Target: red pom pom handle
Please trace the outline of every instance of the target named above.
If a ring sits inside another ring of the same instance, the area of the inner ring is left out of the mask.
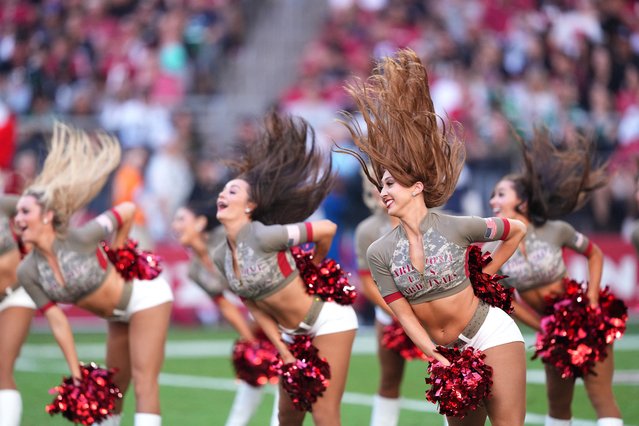
[[[307,288],[307,292],[312,295],[317,295],[325,301],[334,301],[343,305],[352,305],[357,296],[357,292],[354,286],[349,283],[348,278],[348,274],[344,272],[339,264],[332,259],[327,258],[322,261],[319,266],[312,262],[313,254],[313,250],[306,250],[296,245],[290,249],[293,255],[301,277]]]
[[[505,287],[498,281],[506,277],[498,274],[491,275],[487,274],[482,271],[483,267],[492,261],[489,253],[482,254],[481,250],[478,246],[470,245],[468,252],[468,264],[469,278],[476,296],[492,306],[500,308],[507,313],[513,312],[512,301],[514,289]]]
[[[537,335],[533,359],[539,357],[543,362],[554,366],[560,373],[563,378],[584,376],[593,373],[594,364],[607,358],[607,346],[622,336],[625,330],[627,318],[627,308],[623,302],[612,295],[606,287],[600,291],[599,307],[592,307],[582,284],[567,278],[564,281],[565,292],[561,295],[547,300],[546,316],[541,319],[541,331]]]
[[[127,280],[135,279],[146,280],[151,280],[159,276],[162,270],[160,257],[151,252],[139,249],[137,241],[131,239],[127,239],[123,247],[113,249],[106,241],[102,241],[101,244],[107,256],[118,272]]]
[[[492,384],[492,367],[484,363],[485,354],[471,347],[461,350],[457,348],[449,348],[438,346],[436,350],[444,356],[451,363],[448,367],[437,361],[430,362],[428,368],[429,377],[424,378],[426,383],[432,386],[426,393],[426,399],[438,405],[439,412],[444,415],[462,418],[466,416],[469,411],[476,410],[483,400],[490,397],[490,392]]]
[[[269,383],[277,383],[281,361],[278,353],[275,347],[266,337],[250,341],[239,339],[235,342],[233,349],[232,360],[237,378],[255,387],[259,387]]]
[[[117,386],[111,381],[115,370],[108,370],[99,367],[94,363],[80,365],[81,377],[78,381],[70,377],[65,377],[61,384],[50,390],[50,393],[58,392],[53,401],[44,408],[51,415],[60,414],[71,422],[86,425],[91,425],[102,421],[112,414],[117,400],[122,398],[122,394]]]
[[[296,359],[296,362],[283,364],[280,368],[280,383],[291,399],[295,408],[301,411],[312,411],[312,406],[327,388],[331,374],[329,365],[325,358],[319,357],[317,348],[312,344],[311,339],[307,336],[296,336],[294,342],[289,345],[289,349]]]

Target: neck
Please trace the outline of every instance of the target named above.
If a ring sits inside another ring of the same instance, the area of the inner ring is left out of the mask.
[[[228,241],[232,248],[235,248],[237,236],[239,232],[246,224],[250,223],[250,219],[246,218],[242,218],[234,221],[223,222],[222,224],[226,231]]]
[[[399,221],[401,221],[403,227],[408,235],[421,235],[420,225],[428,213],[428,208],[421,201],[420,203],[416,203],[410,206],[406,213],[398,217]]]
[[[209,255],[205,237],[202,233],[200,236],[196,238],[190,246],[194,253],[202,260],[206,259]]]
[[[48,232],[41,233],[38,237],[37,241],[33,241],[32,243],[34,247],[44,254],[49,254],[53,253],[53,245],[56,238],[56,235],[54,231]]]

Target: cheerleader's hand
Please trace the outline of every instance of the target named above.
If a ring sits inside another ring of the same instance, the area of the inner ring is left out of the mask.
[[[431,347],[428,351],[424,351],[428,361],[432,363],[438,362],[445,366],[450,366],[450,363],[447,358],[446,358],[441,354],[437,351],[435,347]]]

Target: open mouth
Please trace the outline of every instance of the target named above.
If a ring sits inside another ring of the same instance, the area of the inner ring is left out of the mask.
[[[226,202],[219,200],[218,200],[216,204],[218,210],[222,210],[228,207],[228,204]]]

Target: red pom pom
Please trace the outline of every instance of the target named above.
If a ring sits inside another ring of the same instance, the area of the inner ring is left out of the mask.
[[[510,314],[513,310],[512,301],[514,289],[505,287],[498,281],[506,277],[498,274],[490,275],[482,272],[483,267],[492,261],[489,253],[482,255],[481,249],[477,246],[471,245],[468,252],[468,264],[469,276],[475,295],[490,305],[499,308]]]
[[[132,239],[127,239],[123,247],[115,249],[111,248],[106,241],[102,241],[101,244],[107,256],[118,272],[127,280],[135,279],[146,280],[151,280],[157,277],[161,273],[162,269],[160,262],[160,257],[151,252],[137,248],[138,242]]]
[[[334,301],[343,305],[352,305],[357,295],[357,292],[354,286],[349,284],[348,280],[348,276],[341,268],[339,264],[332,259],[327,258],[322,261],[319,266],[315,265],[312,261],[313,251],[303,249],[298,246],[294,246],[291,250],[301,277],[306,285],[308,294],[317,295],[325,301]]]
[[[600,292],[600,305],[594,309],[591,305],[582,285],[574,280],[564,279],[565,293],[554,298],[548,299],[546,308],[547,314],[541,321],[541,332],[537,334],[533,359],[540,357],[543,362],[554,366],[560,373],[563,378],[574,377],[582,377],[593,372],[595,363],[604,360],[607,355],[607,346],[624,333],[627,316],[627,309],[623,302],[611,295],[607,288]]]
[[[244,381],[250,385],[255,387],[259,387],[267,383],[276,383],[278,380],[279,369],[281,362],[279,355],[274,345],[265,337],[250,341],[238,339],[233,347],[232,360],[237,378]]]
[[[318,354],[318,349],[312,345],[311,339],[307,336],[296,336],[294,342],[289,345],[289,349],[296,358],[296,362],[283,364],[280,368],[280,383],[291,399],[295,408],[301,411],[312,411],[312,406],[327,388],[331,374],[329,365],[325,358],[320,358]]]
[[[114,371],[100,368],[94,362],[87,365],[81,364],[81,378],[78,384],[74,383],[73,377],[65,377],[61,384],[50,390],[50,393],[58,392],[52,403],[44,407],[51,416],[58,413],[72,422],[84,425],[89,425],[100,422],[108,417],[114,410],[116,401],[122,398],[122,394],[117,386],[113,385],[112,378]]]
[[[404,330],[397,321],[393,321],[391,324],[384,326],[381,343],[383,347],[398,353],[407,360],[413,360],[418,359],[426,361],[427,359],[426,355],[418,348],[406,334]]]
[[[462,351],[457,348],[452,349],[438,346],[437,350],[451,363],[448,367],[437,361],[430,362],[428,368],[429,377],[424,378],[426,383],[432,386],[426,393],[426,399],[439,405],[439,412],[444,415],[462,418],[466,416],[470,410],[476,410],[483,400],[489,397],[492,384],[492,367],[484,363],[485,354],[478,350],[468,347]]]

